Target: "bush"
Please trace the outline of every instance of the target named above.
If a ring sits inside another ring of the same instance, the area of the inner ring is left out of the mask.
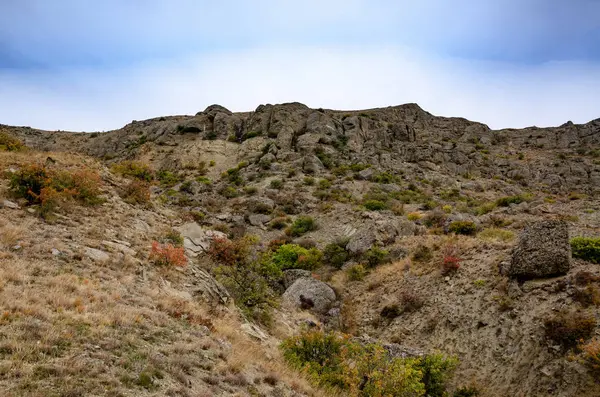
[[[386,184],[390,184],[395,182],[396,181],[396,177],[394,175],[387,172],[386,172],[376,175],[373,179],[373,181],[377,183]]]
[[[116,164],[111,167],[111,171],[127,177],[132,177],[139,180],[143,181],[150,182],[154,179],[154,172],[150,166],[142,162],[126,160]]]
[[[270,260],[279,270],[296,269],[312,270],[319,267],[322,256],[322,252],[315,248],[307,249],[295,244],[284,244],[279,247],[271,256]]]
[[[177,266],[179,267],[187,265],[187,259],[183,247],[175,247],[170,244],[162,245],[156,241],[153,241],[150,255],[150,259],[155,265],[160,266]]]
[[[402,310],[398,304],[389,304],[391,305],[387,305],[381,310],[380,315],[380,317],[390,320],[392,320],[398,317],[402,314]]]
[[[387,207],[386,203],[378,200],[368,200],[363,204],[366,209],[370,211],[381,211],[387,209]]]
[[[29,204],[40,204],[40,214],[45,218],[55,211],[58,206],[72,200],[76,200],[85,205],[97,205],[104,201],[100,198],[102,181],[100,177],[96,172],[86,169],[71,171],[64,170],[60,171],[48,169],[44,165],[30,164],[10,176],[9,189],[18,197],[25,198]]]
[[[435,354],[431,355],[428,355],[418,360],[417,367],[422,373],[422,381],[425,387],[425,395],[432,397],[442,397],[446,395],[446,383],[452,374],[457,364],[457,360],[453,358],[447,358],[440,354]]]
[[[408,214],[407,215],[407,219],[410,221],[416,221],[422,218],[422,216],[420,213],[416,212],[412,212]]]
[[[580,312],[568,312],[564,311],[546,319],[544,323],[546,335],[550,340],[567,348],[576,346],[579,341],[589,338],[594,332],[596,325],[596,319],[591,315]]]
[[[277,304],[276,295],[272,287],[281,277],[281,271],[270,261],[253,253],[253,249],[256,239],[249,236],[232,241],[225,239],[214,239],[208,254],[219,264],[214,270],[218,280],[224,285],[233,297],[236,305],[249,317],[264,324],[268,324],[271,320],[271,311]]]
[[[412,259],[417,262],[429,262],[433,257],[433,253],[430,247],[429,247],[425,245],[419,244],[416,248],[412,255]]]
[[[168,170],[160,170],[157,175],[157,179],[160,181],[161,185],[167,187],[171,187],[175,185],[181,181],[181,177],[178,175]],[[150,180],[143,178],[137,178],[142,180],[151,181],[151,178]],[[184,189],[179,189],[184,191],[186,190]]]
[[[600,264],[600,237],[594,238],[580,237],[571,238],[572,257],[582,259],[592,263]]]
[[[389,259],[389,252],[380,248],[376,247],[372,247],[363,254],[363,260],[369,268],[373,268],[388,261]]]
[[[583,359],[585,364],[595,373],[600,374],[600,339],[594,337],[594,339],[580,347],[583,353]]]
[[[275,180],[271,180],[270,184],[270,188],[279,190],[283,188],[284,184],[282,180],[278,179],[273,179]]]
[[[402,291],[400,295],[400,300],[402,304],[402,312],[411,312],[415,311],[419,309],[424,305],[424,301],[421,295],[415,289],[409,288]]]
[[[326,246],[323,252],[323,262],[339,270],[348,259],[349,255],[345,248],[345,244],[342,242],[338,242],[334,243],[331,243]]]
[[[7,133],[3,131],[0,131],[0,151],[21,151],[26,149],[26,146],[18,139]]]
[[[281,345],[284,357],[290,366],[302,371],[310,377],[314,383],[333,389],[335,394],[366,397],[385,396],[393,397],[408,396],[422,397],[426,394],[432,396],[442,396],[445,392],[445,383],[456,366],[456,359],[446,358],[439,354],[417,358],[398,358],[390,357],[385,348],[377,343],[364,344],[353,340],[347,335],[317,331],[311,331],[285,340]]]
[[[150,186],[147,182],[139,180],[133,180],[126,186],[124,188],[121,195],[124,201],[130,204],[148,204],[150,201]]]
[[[22,168],[17,172],[12,174],[10,178],[9,185],[10,190],[18,197],[25,198],[29,204],[35,204],[40,202],[39,198],[42,189],[48,185],[48,180],[50,177],[50,173],[43,165],[31,164]]]
[[[164,242],[169,243],[176,247],[182,247],[184,243],[184,239],[182,235],[174,229],[170,229],[166,234],[164,238]]]
[[[515,236],[514,232],[508,230],[497,228],[486,228],[477,236],[485,240],[496,240],[504,242],[508,242],[514,240]]]
[[[358,264],[351,266],[347,271],[347,276],[350,281],[362,281],[367,274],[367,270],[365,268],[362,264]]]
[[[469,236],[475,235],[477,231],[477,227],[475,223],[471,221],[454,221],[449,224],[448,231],[452,233],[464,235],[471,235]]]
[[[523,195],[516,195],[514,196],[508,196],[500,198],[496,200],[496,205],[498,206],[507,207],[511,205],[512,204],[519,204],[527,200],[526,199]]]
[[[312,217],[308,216],[299,216],[293,223],[286,231],[286,235],[287,234],[293,237],[297,237],[302,235],[308,232],[316,229],[316,223]]]

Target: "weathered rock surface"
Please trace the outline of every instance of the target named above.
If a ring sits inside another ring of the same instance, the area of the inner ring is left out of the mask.
[[[193,257],[208,250],[211,244],[214,239],[223,239],[227,238],[227,235],[221,232],[213,230],[206,230],[196,223],[187,223],[175,229],[179,231],[184,238],[184,247],[187,254]]]
[[[310,309],[319,314],[326,314],[336,299],[336,295],[334,291],[330,286],[323,282],[312,278],[299,278],[288,288],[282,296],[283,303],[295,307],[302,308],[304,302],[309,302],[308,307],[303,307]]]
[[[569,242],[569,235],[567,223],[563,221],[551,220],[544,220],[529,225],[520,235],[518,244],[512,252],[512,258],[508,274],[513,277],[524,278],[540,278],[566,274],[570,268],[571,248]]]

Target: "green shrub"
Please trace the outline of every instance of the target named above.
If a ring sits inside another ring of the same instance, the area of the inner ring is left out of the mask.
[[[446,384],[453,372],[458,362],[455,358],[448,358],[441,354],[434,354],[425,356],[418,361],[416,366],[422,373],[422,382],[424,383],[426,395],[432,397],[442,397],[446,395]]]
[[[277,217],[279,218],[275,218],[269,222],[269,228],[273,229],[280,230],[286,227],[287,225],[287,218],[283,217]]]
[[[182,247],[184,243],[184,239],[182,235],[177,231],[173,229],[170,229],[166,234],[162,242],[165,243],[169,243],[173,245],[175,247]]]
[[[308,186],[310,186],[314,185],[315,181],[316,180],[312,177],[305,177],[303,180],[304,184]]]
[[[570,242],[572,250],[572,256],[576,258],[582,259],[593,263],[600,264],[600,237],[593,238],[589,237],[575,237]]]
[[[571,312],[563,311],[544,320],[545,331],[548,338],[556,343],[561,345],[566,348],[575,347],[577,343],[590,337],[594,332],[596,325],[596,321],[593,315],[580,312],[571,311]]]
[[[219,191],[220,194],[225,197],[230,199],[231,198],[239,197],[240,193],[236,188],[230,186],[226,186]]]
[[[286,235],[287,234],[293,237],[297,237],[302,235],[310,231],[316,230],[317,226],[313,218],[309,216],[299,216],[293,223],[286,231]]]
[[[323,262],[339,270],[343,265],[349,258],[349,253],[345,250],[345,242],[329,243],[324,249],[323,254]]]
[[[370,211],[381,211],[387,209],[387,205],[383,202],[378,200],[368,200],[363,204],[366,209]]]
[[[284,184],[282,180],[278,179],[275,179],[270,182],[270,188],[279,190],[283,188]]]
[[[362,264],[358,264],[351,266],[347,271],[347,276],[350,281],[362,281],[367,274],[367,270],[365,268]]]
[[[334,394],[365,397],[379,397],[383,396],[394,397],[421,397],[426,395],[438,397],[446,392],[445,383],[452,373],[456,365],[456,359],[446,358],[439,354],[417,358],[391,358],[385,348],[379,343],[362,344],[346,335],[335,333],[325,333],[321,331],[311,331],[285,340],[281,345],[284,357],[290,366],[305,373],[316,384],[333,389]]]
[[[493,211],[498,205],[496,202],[488,202],[479,206],[474,212],[478,215],[484,215]]]
[[[517,195],[513,196],[509,196],[500,198],[496,200],[496,204],[497,206],[506,207],[510,206],[512,204],[519,204],[525,201],[526,201],[525,197],[521,195]]]
[[[396,180],[396,176],[387,172],[386,172],[376,175],[373,179],[373,181],[377,183],[386,184],[390,184],[395,182]]]
[[[315,248],[307,249],[295,244],[284,244],[279,247],[271,256],[270,260],[279,270],[296,269],[313,270],[320,266],[323,255],[322,252]]]
[[[150,166],[142,162],[126,160],[116,164],[111,167],[111,171],[119,174],[126,177],[132,177],[139,180],[150,182],[154,179],[155,174]]]
[[[167,187],[171,187],[175,185],[180,182],[181,178],[180,176],[168,170],[162,170],[157,173],[157,178],[163,186]]]
[[[429,262],[433,257],[433,253],[431,248],[425,245],[419,244],[416,248],[412,255],[412,259],[417,262]]]
[[[362,258],[365,263],[369,268],[373,268],[388,261],[389,259],[389,252],[378,247],[373,247],[364,253]]]
[[[3,131],[0,131],[0,151],[23,151],[27,147],[18,139],[7,133]]]
[[[504,242],[508,242],[514,240],[515,236],[515,233],[509,230],[502,229],[498,228],[486,228],[477,236],[485,240],[496,240]]]
[[[226,287],[233,297],[236,305],[249,317],[264,324],[268,324],[271,320],[271,311],[277,304],[276,295],[272,287],[281,278],[281,270],[271,262],[260,257],[256,258],[252,253],[257,239],[247,236],[237,240],[218,239],[214,240],[208,253],[213,260],[219,264],[214,270],[218,280]]]
[[[471,221],[454,221],[449,224],[448,231],[452,233],[464,235],[475,235],[477,231],[477,227],[475,223]]]

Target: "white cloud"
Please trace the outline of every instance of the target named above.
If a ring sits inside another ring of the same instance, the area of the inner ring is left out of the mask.
[[[346,47],[326,48],[270,48],[218,53],[183,59],[174,59],[157,64],[141,64],[125,69],[100,70],[86,69],[31,75],[0,71],[0,123],[50,129],[94,131],[118,128],[132,120],[174,114],[192,114],[215,102],[237,111],[253,110],[258,104],[298,101],[313,107],[344,109],[368,108],[414,102],[437,115],[464,117],[489,124],[493,128],[558,125],[568,120],[583,123],[600,116],[596,105],[600,99],[600,66],[592,64],[559,63],[516,67],[506,64],[474,62],[430,57],[399,47],[377,48]]]

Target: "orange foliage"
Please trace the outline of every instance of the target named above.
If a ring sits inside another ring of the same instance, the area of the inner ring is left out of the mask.
[[[182,267],[187,264],[187,257],[185,256],[184,247],[175,247],[171,244],[167,244],[163,246],[159,243],[157,241],[153,241],[150,255],[150,259],[157,265],[162,266],[177,266]]]

